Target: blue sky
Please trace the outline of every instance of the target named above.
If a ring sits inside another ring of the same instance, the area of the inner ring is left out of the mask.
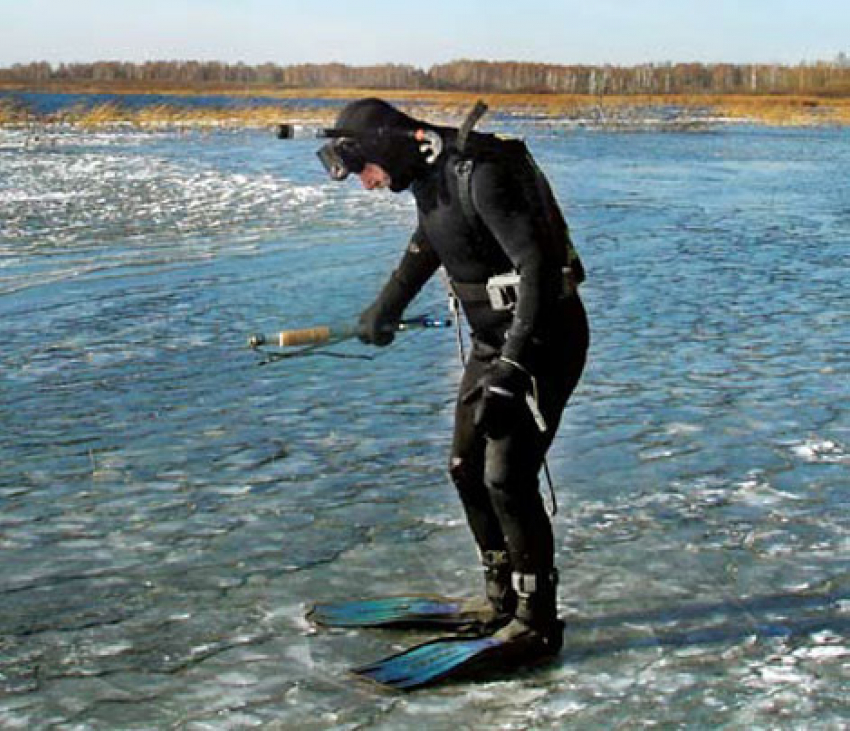
[[[286,64],[335,61],[357,65],[392,62],[423,67],[460,58],[596,64],[630,64],[665,61],[796,62],[835,58],[840,51],[850,52],[850,3],[845,0],[525,0],[420,0],[411,3],[394,0],[37,0],[0,0],[0,65],[37,60],[59,61],[194,59]]]

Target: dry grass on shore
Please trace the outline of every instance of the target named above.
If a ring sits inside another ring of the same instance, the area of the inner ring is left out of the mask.
[[[802,126],[823,124],[842,125],[850,125],[850,98],[823,98],[803,96],[718,96],[709,98],[711,106],[723,116],[739,120],[747,120],[774,125],[783,125]]]
[[[637,123],[654,109],[675,109],[682,119],[697,113],[725,120],[779,125],[850,125],[850,98],[825,98],[809,96],[721,95],[650,95],[604,96],[549,94],[483,94],[414,90],[312,89],[282,90],[253,88],[249,90],[208,90],[146,89],[144,93],[174,95],[174,102],[133,109],[114,101],[91,108],[80,106],[42,117],[34,115],[24,107],[8,100],[0,103],[0,125],[63,123],[86,127],[124,124],[142,127],[163,126],[208,127],[261,127],[283,122],[330,124],[336,114],[334,109],[297,104],[299,99],[344,100],[379,95],[429,120],[452,124],[460,121],[478,98],[482,98],[494,110],[509,114],[529,114],[552,121],[593,119],[597,124],[630,122]],[[268,103],[242,107],[191,107],[179,104],[178,95],[214,95],[268,97]],[[286,100],[286,104],[276,104],[275,99]],[[137,89],[125,93],[143,93]]]
[[[46,115],[37,115],[22,107],[0,102],[0,126],[60,124],[88,128],[111,126],[156,127],[218,127],[233,128],[270,126],[287,121],[292,112],[302,122],[324,123],[330,121],[333,114],[283,109],[274,105],[246,108],[196,108],[182,107],[177,104],[162,104],[134,109],[115,103],[106,103],[91,107],[76,106]]]

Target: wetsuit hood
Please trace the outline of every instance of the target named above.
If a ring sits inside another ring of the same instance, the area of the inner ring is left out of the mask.
[[[357,135],[357,142],[364,160],[379,165],[391,176],[390,190],[400,192],[408,188],[415,178],[424,172],[427,166],[418,144],[412,137],[394,133],[408,133],[430,126],[400,111],[385,101],[375,98],[365,98],[346,105],[340,113],[335,124],[337,129],[351,131]]]

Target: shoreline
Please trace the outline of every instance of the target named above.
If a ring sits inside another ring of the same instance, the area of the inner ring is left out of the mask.
[[[0,127],[61,124],[87,127],[108,125],[210,127],[259,127],[281,123],[331,124],[337,108],[296,104],[298,100],[342,101],[376,95],[438,123],[457,124],[478,99],[483,99],[494,113],[532,117],[542,122],[585,124],[610,128],[649,126],[695,127],[728,123],[746,123],[782,126],[850,126],[850,98],[807,95],[591,95],[482,93],[409,89],[329,89],[220,86],[198,87],[169,85],[63,84],[28,85],[0,83],[0,91],[9,95],[0,101]],[[13,101],[15,93],[28,94],[115,95],[118,99],[93,106],[73,105],[48,114],[38,114]],[[179,98],[220,97],[269,101],[249,106],[181,106]],[[164,96],[168,101],[133,109],[120,103],[121,96]],[[275,101],[287,102],[285,107]]]

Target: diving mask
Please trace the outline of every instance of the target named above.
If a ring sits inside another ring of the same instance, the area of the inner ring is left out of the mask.
[[[348,138],[339,138],[328,142],[317,151],[317,155],[325,169],[333,180],[338,181],[345,180],[351,173],[358,174],[364,169],[366,161],[360,144],[355,140]]]

